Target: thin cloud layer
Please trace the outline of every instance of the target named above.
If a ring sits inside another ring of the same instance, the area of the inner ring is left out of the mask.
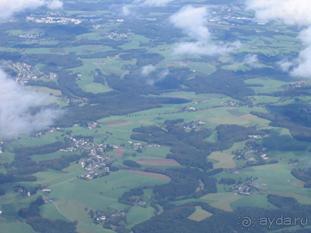
[[[145,65],[147,66],[143,66],[141,72],[142,75],[144,76],[148,76],[155,71],[156,71],[156,67],[153,65]]]
[[[64,4],[59,0],[0,0],[0,19],[7,19],[11,17],[15,14],[23,11],[28,10],[34,9],[45,6],[53,10],[61,8]]]
[[[248,0],[247,5],[248,9],[254,10],[256,13],[256,18],[262,21],[266,22],[272,20],[280,20],[287,24],[291,25],[295,25],[306,26],[311,25],[311,7],[310,0]]]
[[[214,42],[211,34],[207,26],[208,18],[208,9],[205,7],[193,7],[192,4],[184,7],[170,17],[170,22],[176,27],[182,30],[186,35],[192,39],[192,42],[184,42],[176,44],[175,53],[177,54],[181,54],[212,55],[210,56],[224,53],[229,52],[240,45],[237,43],[229,44],[222,42]]]
[[[200,41],[203,40],[209,40],[210,38],[210,33],[206,25],[207,24],[208,16],[208,12],[206,7],[194,7],[190,5],[184,7],[177,12],[173,15],[170,18],[171,23],[176,27],[182,30],[192,38]]]
[[[167,6],[167,5],[176,0],[135,0],[130,4],[125,5],[122,7],[122,11],[123,15],[127,16],[134,12],[136,8],[143,7],[163,7]]]
[[[293,25],[298,26],[303,28],[301,33],[299,34],[299,38],[304,46],[305,47],[300,53],[297,59],[290,61],[284,61],[280,63],[281,68],[289,73],[294,76],[306,78],[311,78],[311,13],[311,7],[310,0],[248,0],[246,3],[248,9],[255,11],[257,19],[262,22],[268,22],[272,20],[277,20],[282,22],[288,25]]]
[[[250,55],[247,55],[244,59],[242,63],[243,64],[249,67],[255,68],[259,66],[260,63],[257,55],[252,54],[248,54]]]
[[[292,68],[290,71],[293,76],[295,76],[307,78],[311,78],[311,25],[310,27],[304,30],[300,33],[299,37],[305,47],[305,49],[300,52],[299,56],[296,60],[292,62]]]
[[[56,10],[62,8],[63,6],[63,2],[59,0],[53,0],[47,3],[47,7],[52,10]]]
[[[136,1],[138,3],[136,4],[143,5],[153,7],[163,7],[170,3],[174,1],[175,0],[140,0]]]
[[[14,138],[19,136],[48,128],[61,113],[61,111],[54,108],[48,107],[49,102],[49,97],[45,95],[32,92],[19,85],[14,81],[8,78],[6,74],[0,69],[0,89],[1,87],[0,96],[0,138]]]

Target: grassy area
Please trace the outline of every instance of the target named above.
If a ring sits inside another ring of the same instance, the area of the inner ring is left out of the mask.
[[[229,169],[231,168],[235,168],[236,166],[234,159],[233,160],[234,155],[230,152],[226,151],[227,152],[213,152],[209,157],[209,159],[215,160],[214,168],[225,168]]]
[[[0,226],[1,232],[7,233],[5,232],[24,233],[35,233],[35,231],[30,226],[25,223],[23,223],[19,221],[10,221],[4,220],[0,218]]]
[[[63,133],[58,131],[53,131],[55,132],[50,132],[42,135],[39,137],[30,137],[26,136],[20,137],[20,139],[15,141],[10,144],[10,147],[18,148],[21,147],[36,147],[45,145],[53,143],[59,141],[63,141]]]
[[[163,105],[156,108],[120,116],[109,117],[98,120],[99,127],[94,129],[77,125],[67,128],[62,132],[49,132],[37,137],[22,137],[8,144],[8,150],[0,155],[0,172],[4,174],[11,169],[10,165],[14,160],[13,148],[36,147],[64,140],[64,135],[70,132],[72,136],[93,137],[96,143],[113,144],[115,149],[108,154],[120,170],[114,171],[108,176],[88,181],[77,178],[85,172],[76,161],[62,171],[47,170],[33,174],[38,179],[34,182],[19,182],[15,184],[50,188],[52,193],[46,194],[39,190],[37,195],[25,197],[12,191],[15,186],[3,185],[11,190],[0,198],[0,208],[4,213],[0,218],[0,233],[35,233],[29,225],[13,220],[20,209],[27,206],[41,194],[50,201],[40,207],[42,217],[54,220],[58,219],[77,222],[78,233],[114,233],[94,223],[88,214],[88,210],[122,210],[127,213],[126,220],[128,229],[151,218],[157,210],[150,202],[156,202],[153,192],[154,186],[168,183],[174,180],[162,174],[144,171],[132,170],[124,165],[124,160],[133,160],[140,164],[142,169],[151,168],[161,170],[182,167],[174,160],[166,158],[171,148],[164,146],[154,147],[148,146],[137,152],[130,143],[132,132],[137,127],[156,125],[161,127],[166,120],[182,119],[186,122],[201,121],[213,132],[205,141],[211,143],[217,142],[217,125],[232,124],[244,126],[254,126],[260,129],[271,129],[270,121],[258,117],[252,112],[266,112],[268,104],[284,104],[293,101],[292,97],[285,98],[272,95],[285,89],[286,81],[273,79],[268,74],[244,80],[248,87],[255,91],[255,95],[246,97],[250,102],[239,100],[220,94],[200,94],[185,91],[193,87],[182,81],[181,91],[167,89],[162,92],[149,92],[160,97],[172,97],[188,99],[189,103],[177,105]],[[135,18],[143,21],[139,11],[131,20],[124,20],[120,12],[109,12],[120,6],[116,3],[109,9],[94,9],[91,16],[88,11],[68,10],[65,15],[76,17],[82,16],[84,21],[81,27],[89,27],[86,33],[71,37],[74,41],[58,41],[57,35],[28,40],[12,48],[0,47],[0,51],[10,53],[22,53],[23,60],[40,55],[71,55],[82,62],[81,67],[67,68],[57,64],[53,69],[77,74],[76,84],[85,92],[96,94],[106,93],[112,90],[107,81],[107,77],[122,80],[126,74],[137,75],[143,66],[150,63],[156,65],[157,71],[183,69],[190,74],[185,79],[193,79],[196,75],[206,77],[218,70],[241,71],[246,72],[256,68],[273,68],[269,56],[290,55],[296,54],[300,47],[295,33],[286,34],[289,30],[274,25],[268,30],[284,30],[282,34],[275,33],[270,37],[261,31],[254,35],[242,35],[241,31],[254,30],[253,26],[244,25],[242,30],[235,30],[230,34],[226,34],[232,26],[210,22],[208,26],[217,33],[224,31],[223,36],[239,36],[243,44],[235,53],[222,55],[216,59],[198,56],[190,57],[179,57],[173,52],[174,48],[173,41],[166,42],[146,35],[150,32],[156,34],[157,25],[153,25],[147,30],[141,30],[140,25],[129,25],[126,31],[122,21],[131,24]],[[269,157],[279,160],[278,164],[241,168],[242,161],[234,159],[234,151],[243,147],[245,142],[240,142],[228,150],[212,152],[207,159],[212,162],[215,168],[226,169],[215,176],[218,181],[223,177],[244,180],[250,177],[256,177],[254,184],[260,190],[249,196],[243,196],[232,193],[227,185],[217,183],[218,193],[208,194],[196,199],[194,194],[188,196],[180,196],[167,203],[166,209],[174,208],[172,204],[196,203],[194,212],[187,218],[198,223],[213,215],[202,208],[198,202],[205,203],[224,211],[231,212],[240,206],[265,208],[270,209],[275,207],[267,201],[267,194],[274,194],[296,198],[300,203],[311,204],[311,190],[303,188],[303,182],[292,176],[290,172],[293,167],[287,163],[291,160],[299,157],[299,167],[309,163],[309,151],[299,152],[289,152],[269,151]],[[132,206],[119,202],[119,198],[127,191],[143,187],[142,197],[146,203],[146,207]],[[48,94],[54,97],[53,103],[65,106],[69,103],[69,96],[63,97],[61,91],[44,87],[29,87],[35,92]],[[155,19],[167,19],[172,12],[180,3],[176,2],[173,8],[168,8],[163,12],[148,9],[148,26]],[[16,37],[16,41],[21,41],[20,36],[26,33],[42,34],[41,23],[35,31],[30,29],[32,23],[28,22],[29,30],[6,30],[2,35]],[[30,157],[35,162],[57,159],[73,153],[57,152]],[[265,55],[265,59],[260,60],[254,68],[243,60],[245,54]],[[34,67],[48,73],[44,59],[37,61]],[[86,3],[81,1],[82,8],[95,7],[101,1],[93,0]],[[288,129],[274,128],[281,134],[290,134]],[[111,38],[111,33],[122,34],[120,40]],[[159,54],[160,58],[153,59],[148,53]],[[303,96],[299,99],[309,102],[310,96]],[[160,211],[166,211],[159,203],[151,203],[158,206]],[[196,111],[185,111],[185,107],[194,107]],[[191,3],[203,4],[202,0],[196,0]],[[135,10],[144,11],[143,7],[139,7]],[[68,6],[74,8],[73,0]],[[236,106],[227,102],[238,102]],[[97,74],[98,69],[102,75]],[[96,75],[100,80],[95,79]]]
[[[48,195],[54,202],[43,207],[42,212],[44,216],[53,219],[61,219],[63,218],[72,221],[78,221],[78,229],[82,232],[87,232],[91,230],[93,232],[105,232],[102,228],[92,223],[90,218],[85,209],[102,210],[106,210],[108,207],[113,209],[122,210],[128,207],[118,202],[118,200],[123,193],[135,187],[146,186],[150,186],[167,183],[169,179],[163,175],[144,172],[129,171],[123,170],[111,173],[111,175],[90,181],[82,180],[76,177],[82,172],[77,165],[73,165],[64,171],[64,173],[51,171],[38,173],[37,176],[40,184],[51,189],[53,191]],[[153,215],[153,210],[151,207],[143,208],[133,208],[130,211],[128,217],[129,224],[133,225],[138,222],[147,219]]]
[[[256,85],[252,87],[255,90],[256,94],[267,94],[279,91],[284,90],[283,85],[287,84],[285,83],[287,82],[276,80],[274,80],[267,77],[261,77],[259,78],[246,80],[246,83],[250,85]]]
[[[238,195],[231,192],[225,193],[224,193],[218,192],[220,193],[210,194],[209,194],[200,198],[200,200],[206,202],[210,205],[216,208],[224,210],[229,212],[233,211],[233,209],[232,204],[238,200],[242,198],[242,197]]]
[[[131,207],[127,215],[127,220],[128,228],[130,228],[137,224],[138,224],[147,220],[153,216],[154,216],[154,212],[155,210],[151,207],[145,207],[133,206],[135,207]]]
[[[200,222],[212,216],[213,214],[201,208],[203,207],[199,206],[196,206],[196,208],[194,212],[188,217],[188,219],[198,222]]]
[[[48,196],[54,201],[42,207],[42,212],[43,216],[52,219],[66,219],[70,221],[77,221],[79,232],[111,232],[103,229],[101,226],[93,224],[85,209],[101,210],[105,210],[109,207],[115,209],[122,210],[127,208],[127,206],[119,203],[118,200],[123,193],[135,187],[144,186],[150,186],[159,184],[163,184],[169,181],[167,177],[157,174],[132,171],[120,171],[112,173],[110,176],[100,178],[90,181],[85,181],[77,178],[82,172],[81,168],[77,165],[73,165],[61,172],[50,171],[37,173],[37,176],[40,184],[53,190]],[[131,208],[127,217],[130,225],[134,225],[139,222],[147,219],[153,215],[153,209],[149,207],[144,208],[136,207]]]
[[[251,176],[258,177],[258,180],[256,180],[256,185],[261,188],[263,192],[285,196],[296,198],[300,203],[305,204],[311,204],[310,196],[311,194],[311,190],[303,188],[303,182],[297,179],[290,173],[291,169],[288,164],[278,163],[278,164],[258,166],[259,167],[248,168],[241,172],[244,176]]]
[[[249,196],[244,196],[238,200],[233,202],[232,202],[231,206],[234,208],[239,207],[255,207],[260,208],[273,209],[276,207],[272,205],[272,204],[268,202],[267,197],[265,194],[257,194]]]

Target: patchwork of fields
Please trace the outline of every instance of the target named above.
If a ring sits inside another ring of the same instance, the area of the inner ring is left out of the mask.
[[[184,39],[182,34],[168,23],[168,17],[188,1],[177,1],[169,8],[140,8],[134,15],[126,16],[121,13],[123,1],[73,1],[64,1],[66,11],[59,13],[66,17],[72,17],[83,21],[78,25],[49,25],[27,21],[24,14],[19,15],[15,21],[3,23],[1,32],[0,61],[5,70],[14,76],[22,77],[27,89],[48,95],[52,100],[52,104],[61,108],[63,113],[51,128],[15,139],[5,140],[0,144],[0,233],[153,233],[205,233],[208,228],[212,233],[246,232],[261,233],[270,232],[279,233],[310,232],[311,226],[284,229],[276,226],[272,229],[255,228],[250,230],[239,226],[240,219],[246,216],[311,216],[310,163],[311,142],[310,94],[311,86],[310,81],[300,82],[276,68],[275,58],[296,53],[300,47],[292,29],[276,23],[266,27],[250,22],[241,25],[235,24],[234,17],[248,17],[248,13],[242,14],[239,8],[227,3],[213,6],[220,20],[207,23],[219,38],[240,39],[243,43],[234,53],[221,55],[217,58],[208,56],[175,56],[173,50],[175,43]],[[258,60],[256,65],[245,64],[244,58],[248,54],[257,54]],[[44,17],[47,12],[41,10],[30,14],[37,19]],[[223,12],[225,8],[232,16],[229,20]],[[272,31],[281,31],[281,35],[268,35]],[[191,3],[200,4],[210,1],[197,0]],[[30,65],[30,70],[23,71],[24,64]]]

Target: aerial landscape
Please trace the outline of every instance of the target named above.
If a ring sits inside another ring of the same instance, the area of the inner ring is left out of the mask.
[[[0,233],[286,233],[311,233],[311,1],[305,0],[0,0]]]

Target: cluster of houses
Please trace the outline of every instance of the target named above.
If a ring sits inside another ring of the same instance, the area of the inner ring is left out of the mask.
[[[143,148],[144,150],[145,145],[144,143],[138,142],[128,141],[129,144],[132,149],[137,152],[142,152]]]
[[[311,86],[311,82],[303,80],[299,80],[301,81],[297,81],[289,84],[287,87],[289,90],[298,89],[306,88]]]
[[[77,138],[70,136],[66,138],[66,139],[70,146],[66,148],[59,150],[65,152],[74,152],[78,151],[79,152],[88,155],[80,159],[79,163],[84,170],[86,170],[84,174],[79,177],[86,180],[91,180],[102,176],[109,175],[111,164],[112,166],[112,161],[107,152],[112,149],[112,146],[105,144],[98,144],[94,142],[88,138]]]
[[[259,191],[259,190],[254,183],[254,182],[256,179],[257,178],[250,177],[244,182],[237,184],[233,186],[233,192],[234,192],[239,195],[249,196]]]
[[[29,40],[34,40],[39,38],[43,36],[43,33],[25,33],[18,35],[19,38]]]
[[[246,143],[244,148],[242,149],[237,150],[234,152],[235,156],[234,158],[238,160],[242,160],[246,161],[245,167],[246,166],[253,166],[266,164],[278,162],[269,157],[268,153],[266,152],[266,148],[262,147],[260,144],[256,143],[256,141],[262,139],[263,135],[248,135],[251,140]]]
[[[223,105],[226,107],[240,107],[241,105],[242,104],[238,101],[234,100],[229,100],[224,102],[223,101]]]
[[[198,121],[194,121],[187,123],[184,124],[183,127],[186,132],[190,132],[203,130],[201,129],[204,128],[204,125],[206,125],[206,122],[200,120]]]
[[[0,153],[1,155],[4,151],[3,146],[4,146],[4,142],[2,141],[0,141]]]
[[[50,129],[40,131],[33,134],[32,136],[36,137],[40,137],[46,134],[51,133],[58,132],[62,132],[63,130],[62,128],[58,127],[53,127],[49,128]]]
[[[136,142],[129,140],[128,143],[129,144],[131,149],[137,152],[141,153],[143,150],[143,149],[147,147],[152,148],[159,148],[162,146],[158,144],[148,144],[140,142]]]
[[[187,106],[183,108],[182,111],[185,112],[197,112],[198,110],[196,107],[192,106]]]
[[[92,122],[89,122],[87,125],[88,129],[91,130],[95,129],[100,127],[100,124],[96,121]]]
[[[75,18],[64,17],[60,16],[54,16],[40,17],[28,16],[26,19],[27,21],[36,23],[41,24],[57,24],[64,25],[69,24],[78,25],[82,23],[83,22],[79,19]]]
[[[10,68],[15,71],[17,75],[16,76],[16,82],[20,84],[24,84],[28,82],[29,80],[33,80],[39,78],[32,72],[32,68],[31,65],[24,63],[11,63],[13,64],[9,64],[9,68]]]
[[[125,33],[109,32],[111,33],[109,33],[106,35],[107,37],[108,38],[115,41],[120,41],[128,39],[128,35]]]
[[[18,193],[19,194],[24,197],[30,197],[34,195],[39,191],[44,194],[50,194],[52,191],[52,189],[44,187],[26,187],[25,185],[19,184],[15,186],[14,187],[14,192]],[[48,200],[47,196],[44,196],[44,197],[46,201]]]
[[[11,63],[5,64],[9,69],[13,70],[16,74],[16,82],[22,85],[27,84],[29,81],[34,80],[44,79],[45,80],[55,80],[57,79],[57,75],[54,73],[45,74],[37,70],[33,69],[34,68],[30,65],[25,63],[18,62],[16,63]]]
[[[22,185],[17,185],[14,187],[14,191],[25,197],[30,197],[34,194],[35,194],[37,190],[35,189],[30,189]]]
[[[241,14],[243,8],[244,8],[242,4],[235,4],[234,6],[232,5],[222,6],[215,8],[210,12],[211,16],[208,21],[212,24],[212,23],[215,24],[216,23],[220,25],[236,26],[242,24],[247,24],[251,23],[258,24],[262,24],[260,23],[262,22],[258,23],[254,20],[254,18],[249,15]]]
[[[147,206],[147,202],[142,199],[142,197],[138,196],[134,196],[129,200],[131,203],[131,205],[135,206],[139,206],[145,208]]]
[[[95,210],[89,210],[88,213],[89,215],[92,219],[95,224],[99,224],[108,229],[115,230],[119,228],[123,228],[126,224],[126,212],[122,210],[120,211],[116,210],[112,211],[103,211],[99,210],[93,211]]]
[[[86,180],[91,180],[102,176],[109,175],[110,173],[110,168],[113,162],[106,157],[101,155],[95,155],[97,156],[92,156],[88,158],[84,159],[81,159],[79,163],[80,163],[81,167],[87,172],[79,177]]]

